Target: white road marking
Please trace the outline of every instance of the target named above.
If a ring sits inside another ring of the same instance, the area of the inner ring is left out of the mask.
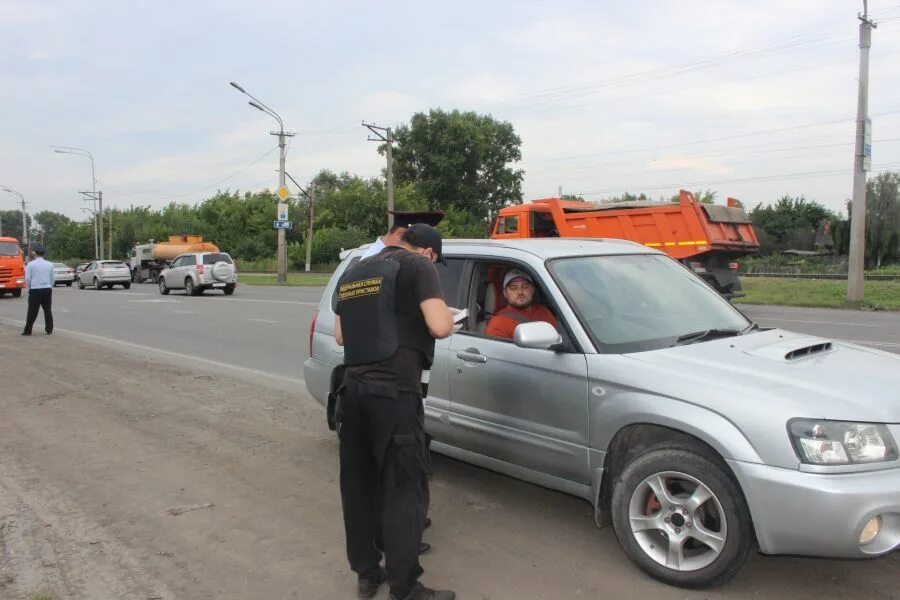
[[[146,300],[129,300],[128,303],[179,303],[182,301],[175,299],[150,299]]]
[[[866,327],[883,327],[883,324],[866,324],[860,323],[838,322],[814,320],[805,320],[781,318],[765,317],[765,316],[758,319],[760,321],[777,321],[798,323],[821,324]]]
[[[278,321],[265,319],[251,318],[250,321],[263,323],[276,324],[277,322]]]
[[[298,385],[305,385],[305,379],[288,377],[250,368],[213,360],[151,347],[97,335],[80,332],[56,327],[54,333],[60,332],[73,336],[93,341],[118,345],[123,347],[157,354],[173,358],[196,361],[203,364],[233,371],[238,371],[246,374],[280,381]],[[0,322],[18,326],[24,325],[24,320],[19,320],[0,317]]]
[[[259,299],[237,298],[232,297],[227,300],[229,302],[253,302],[262,303],[285,304],[315,306],[319,306],[319,302],[292,301],[280,300],[267,300]]]
[[[174,310],[173,313],[175,314],[192,315],[196,313],[194,311],[180,310]]]
[[[840,341],[864,345],[881,346],[892,347],[896,347],[900,348],[900,343],[886,342],[871,341],[857,340],[851,340],[836,338]]]

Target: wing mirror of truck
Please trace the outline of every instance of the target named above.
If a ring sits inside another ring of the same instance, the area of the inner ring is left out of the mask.
[[[514,335],[514,343],[518,346],[523,348],[540,349],[547,350],[556,348],[561,346],[562,342],[562,338],[555,328],[551,324],[544,322],[531,322],[521,324],[516,327]]]

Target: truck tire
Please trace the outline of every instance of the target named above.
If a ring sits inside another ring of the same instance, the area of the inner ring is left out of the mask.
[[[123,288],[126,290],[130,289],[131,285],[131,283],[129,282],[127,282],[123,284]]]
[[[64,284],[68,287],[71,287],[72,286],[72,282],[70,281],[71,282],[67,282]]]
[[[634,563],[652,577],[669,585],[697,589],[717,587],[729,581],[743,568],[755,546],[755,537],[748,507],[739,486],[719,457],[701,445],[682,444],[674,445],[670,443],[652,447],[629,462],[614,485],[611,508],[614,531],[622,548]]]
[[[18,288],[12,291],[12,295],[14,298],[18,298],[21,297],[22,293],[22,290]]]

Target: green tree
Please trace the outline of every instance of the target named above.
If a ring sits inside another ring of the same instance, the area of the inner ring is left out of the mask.
[[[866,201],[866,264],[876,268],[881,266],[884,259],[900,256],[900,173],[894,172],[884,172],[867,182]]]
[[[821,222],[834,220],[836,215],[819,203],[800,197],[783,196],[773,204],[768,205],[758,204],[749,214],[759,239],[762,253],[780,252],[789,249],[813,249],[816,233]]]
[[[521,203],[523,171],[509,166],[521,159],[521,140],[510,123],[497,121],[492,116],[455,110],[451,112],[433,109],[427,113],[415,113],[409,124],[398,127],[395,133],[396,144],[393,153],[395,182],[414,184],[417,192],[425,198],[430,208],[446,210],[453,208],[467,211],[480,219],[510,203]],[[379,151],[385,152],[383,145]]]

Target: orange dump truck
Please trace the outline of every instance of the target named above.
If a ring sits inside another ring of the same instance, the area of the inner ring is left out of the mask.
[[[203,241],[203,237],[199,235],[170,235],[167,242],[156,242],[152,240],[147,244],[136,245],[132,251],[129,264],[132,274],[132,281],[138,284],[150,279],[154,284],[158,282],[159,273],[172,262],[178,256],[185,253],[198,252],[218,252],[219,248],[215,244]]]
[[[629,240],[661,250],[686,265],[726,297],[744,296],[737,273],[736,258],[758,252],[759,243],[750,219],[736,200],[729,198],[726,206],[698,202],[690,192],[682,190],[678,203],[644,201],[616,203],[590,203],[549,198],[503,208],[494,223],[491,237],[500,239],[542,237],[613,238]]]
[[[10,237],[0,237],[0,297],[8,293],[15,297],[20,297],[25,286],[25,275],[23,255],[17,239]]]

